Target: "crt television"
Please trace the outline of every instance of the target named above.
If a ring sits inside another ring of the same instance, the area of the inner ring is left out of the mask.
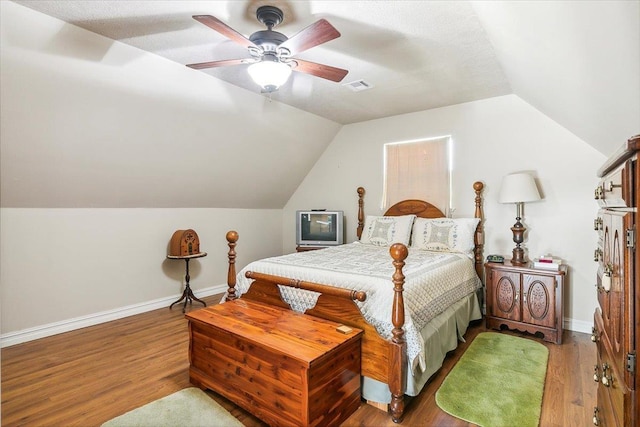
[[[343,211],[315,210],[300,210],[296,212],[296,244],[299,246],[324,246],[339,245],[343,244],[344,238]]]

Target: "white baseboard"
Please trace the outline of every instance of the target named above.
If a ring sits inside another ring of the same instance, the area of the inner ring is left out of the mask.
[[[167,307],[182,295],[182,294],[172,296],[141,303],[65,320],[35,327],[23,330],[0,335],[0,348],[6,347],[78,329],[119,319],[133,315]],[[229,286],[225,284],[197,290],[198,297],[205,297],[225,292]]]
[[[568,318],[564,318],[564,330],[570,330],[576,332],[591,334],[592,332],[593,322],[591,321],[587,322]]]
[[[181,294],[146,302],[70,319],[23,330],[0,335],[0,348],[6,347],[78,329],[115,320],[133,315],[142,313],[166,307],[178,298]],[[564,329],[584,333],[591,333],[593,324],[589,322],[566,318],[564,320]],[[205,297],[225,292],[227,288],[226,284],[213,286],[208,288],[198,290],[198,296]]]

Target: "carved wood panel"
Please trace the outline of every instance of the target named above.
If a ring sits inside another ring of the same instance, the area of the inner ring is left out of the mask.
[[[611,264],[611,231],[612,227],[611,220],[611,215],[603,214],[603,218],[603,257],[599,266],[598,275],[599,284],[598,291],[598,300],[601,308],[603,320],[605,328],[609,330],[611,327],[611,301],[609,293],[604,291],[602,287],[602,278],[606,266]]]
[[[520,320],[520,274],[509,272],[493,271],[491,283],[493,297],[492,312],[493,316],[514,320]]]
[[[624,314],[628,310],[625,306],[626,302],[624,254],[626,245],[624,219],[628,214],[606,215],[611,217],[611,228],[612,232],[611,249],[612,285],[609,295],[609,314],[610,320],[609,325],[605,324],[612,347],[613,359],[617,362],[619,371],[624,372],[625,367],[623,361],[626,361],[626,350],[624,345],[625,333],[624,329],[625,327],[624,319],[628,317]]]
[[[555,291],[556,281],[554,277],[550,276],[537,276],[525,274],[523,277],[523,321],[530,324],[549,327],[555,327]]]

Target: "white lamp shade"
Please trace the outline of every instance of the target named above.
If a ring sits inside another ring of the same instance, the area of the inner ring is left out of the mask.
[[[499,203],[516,203],[537,201],[541,199],[540,195],[533,177],[527,173],[516,173],[514,174],[506,175],[503,179],[499,197]]]
[[[265,90],[270,92],[276,90],[287,81],[292,71],[288,65],[276,61],[264,60],[248,66],[248,72],[254,82],[261,86]]]

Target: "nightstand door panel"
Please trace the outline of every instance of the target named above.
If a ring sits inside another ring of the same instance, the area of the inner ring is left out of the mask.
[[[520,302],[520,273],[506,272],[493,270],[491,278],[492,296],[491,315],[505,319],[520,321],[521,317]]]
[[[523,306],[522,317],[522,321],[531,324],[553,328],[556,326],[555,322],[556,318],[555,307],[555,292],[556,282],[555,277],[550,276],[523,274],[523,283],[522,300]]]

